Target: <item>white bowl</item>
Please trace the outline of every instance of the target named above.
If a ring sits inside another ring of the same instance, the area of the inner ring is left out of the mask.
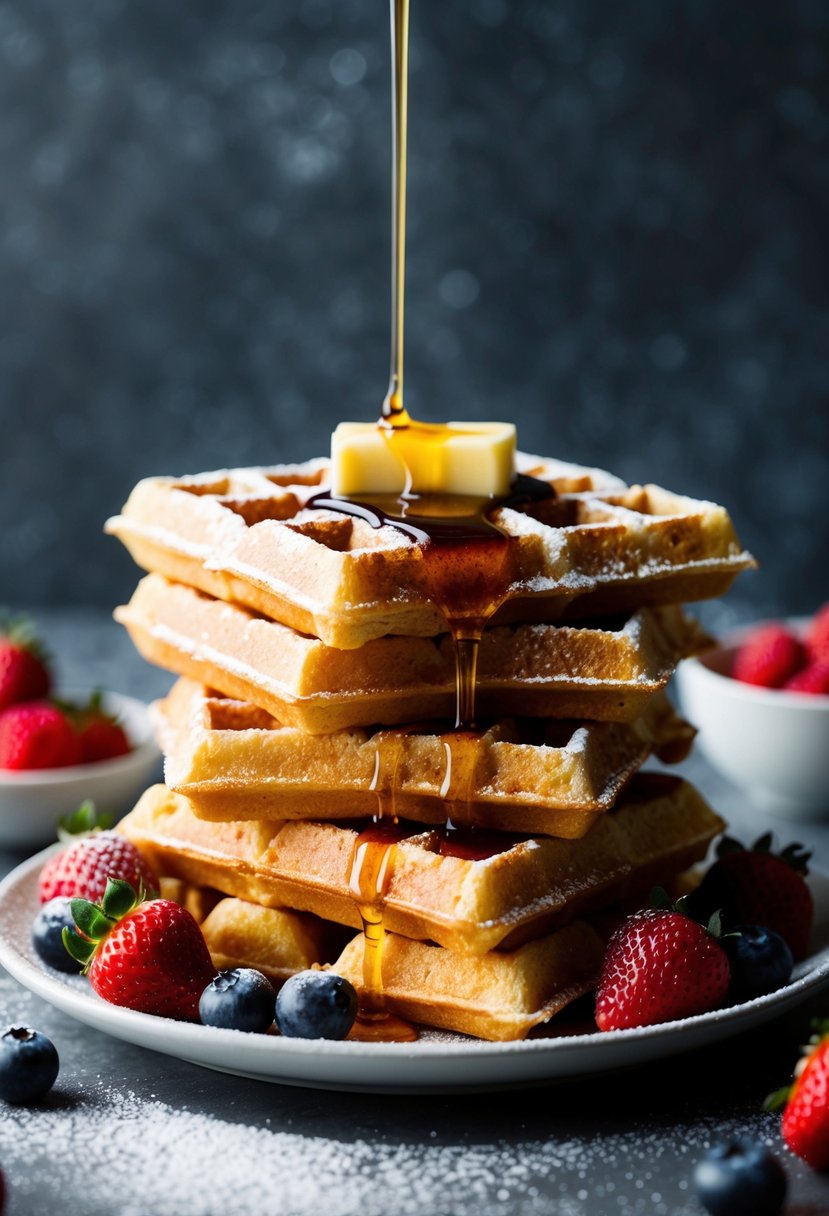
[[[126,813],[159,771],[160,753],[153,737],[146,705],[135,698],[111,692],[104,692],[101,700],[105,713],[116,715],[124,728],[133,750],[123,756],[99,762],[58,768],[21,771],[0,770],[0,846],[15,849],[38,847],[56,840],[56,823],[61,816],[71,813],[86,799],[92,800],[100,811],[110,814],[114,820]],[[90,699],[90,691],[71,690],[60,692],[61,699],[82,704]]]
[[[698,658],[684,661],[677,672],[677,684],[683,714],[699,729],[698,743],[705,756],[719,772],[747,791],[752,800],[769,812],[794,819],[829,819],[829,696],[782,691],[754,686],[730,677],[734,655],[741,642],[764,621],[729,635],[722,644]],[[782,622],[794,632],[803,634],[805,622],[800,618]]]

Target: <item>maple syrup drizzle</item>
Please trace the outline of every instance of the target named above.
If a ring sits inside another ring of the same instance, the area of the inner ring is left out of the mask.
[[[382,407],[382,422],[389,428],[407,426],[410,420],[403,401],[406,209],[408,84],[409,0],[390,0],[390,10],[392,53],[392,144],[393,158],[392,203],[393,219],[392,228],[391,363],[389,388]]]
[[[482,631],[507,594],[512,578],[512,547],[506,534],[488,517],[497,507],[555,496],[550,485],[518,477],[509,495],[501,499],[438,494],[415,496],[404,453],[412,441],[438,455],[454,431],[447,426],[415,422],[409,416],[403,400],[408,77],[409,0],[390,0],[393,113],[391,360],[390,381],[378,425],[406,470],[406,488],[401,496],[369,496],[365,502],[319,494],[309,500],[307,508],[331,510],[362,519],[377,529],[390,524],[422,546],[424,592],[443,612],[454,642],[456,665],[456,703],[455,734],[446,737],[445,796],[452,820],[442,832],[446,847],[474,849],[479,846],[459,843],[457,824],[466,823],[473,794],[478,736],[474,731],[478,649]],[[417,1031],[385,1008],[382,973],[385,898],[394,865],[395,843],[402,837],[395,808],[398,773],[405,735],[401,730],[377,733],[375,772],[370,786],[377,798],[377,815],[356,840],[348,884],[360,912],[364,936],[363,991],[359,1013],[350,1037],[378,1041],[410,1041],[418,1037]]]

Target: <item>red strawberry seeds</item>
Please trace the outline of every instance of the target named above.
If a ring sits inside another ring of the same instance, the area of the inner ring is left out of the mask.
[[[81,762],[81,749],[77,733],[65,716],[55,705],[41,701],[32,701],[8,707],[0,713],[0,768],[12,770],[32,770],[71,766]]]
[[[91,986],[102,999],[140,1012],[190,1021],[199,1021],[199,999],[204,989],[217,974],[198,923],[184,907],[169,900],[157,899],[142,902],[128,883],[113,881],[108,884],[100,906],[78,898],[72,902],[72,912],[80,933],[64,930],[64,942],[72,955],[85,963]]]
[[[806,1049],[796,1071],[793,1085],[770,1096],[765,1103],[766,1109],[778,1109],[785,1103],[781,1127],[783,1138],[790,1149],[815,1169],[824,1170],[829,1168],[829,1023],[819,1021],[816,1025],[817,1033]]]
[[[124,837],[113,831],[103,831],[78,839],[68,849],[52,858],[42,869],[39,882],[39,897],[41,902],[46,902],[58,896],[78,897],[97,903],[103,896],[109,878],[124,879],[136,889],[143,888],[147,893],[158,890],[158,879],[148,863],[136,847]]]
[[[611,937],[605,955],[596,996],[596,1022],[602,1031],[649,1025],[686,1017],[718,1007],[725,999],[730,979],[729,959],[717,941],[704,927],[678,911],[663,909],[649,909],[627,918]]]

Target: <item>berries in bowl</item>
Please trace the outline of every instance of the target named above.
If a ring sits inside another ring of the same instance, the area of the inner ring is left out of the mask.
[[[32,848],[54,841],[57,822],[88,798],[116,818],[127,812],[160,769],[160,753],[153,736],[146,704],[135,698],[112,692],[95,693],[101,712],[90,735],[94,748],[83,741],[85,712],[81,713],[78,726],[72,723],[73,714],[66,712],[66,706],[88,707],[94,694],[88,690],[70,690],[62,694],[60,706],[50,706],[49,715],[37,708],[32,713],[13,713],[28,707],[16,706],[0,714],[0,845],[10,848]],[[19,764],[20,757],[41,759],[48,748],[47,763],[39,766]],[[7,751],[3,753],[3,719],[15,714],[6,736]],[[56,724],[53,708],[64,718],[64,724]],[[3,758],[16,760],[16,764],[3,764]],[[69,731],[82,738],[72,741]],[[111,723],[118,724],[117,739]],[[42,729],[44,737],[34,738]],[[128,747],[123,750],[122,735]],[[113,738],[119,749],[113,751]]]
[[[683,712],[699,731],[698,744],[713,766],[736,784],[744,788],[753,802],[771,813],[798,819],[829,818],[829,787],[826,758],[829,753],[829,604],[812,617],[762,622],[735,632],[714,649],[681,664],[676,677]]]

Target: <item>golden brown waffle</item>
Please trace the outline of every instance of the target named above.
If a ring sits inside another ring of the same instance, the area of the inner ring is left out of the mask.
[[[262,972],[273,982],[280,983],[293,974],[332,959],[332,944],[342,936],[316,917],[280,908],[258,906],[237,898],[227,898],[218,902],[200,926],[215,966],[219,969],[241,966],[251,967]]]
[[[306,508],[307,501],[324,486],[328,463],[320,459],[304,465],[222,471],[181,478],[149,478],[137,484],[121,514],[108,521],[107,530],[121,538],[139,565],[224,600],[234,601],[339,648],[353,648],[390,633],[430,638],[446,631],[446,621],[425,590],[422,546],[392,527],[373,528],[369,523],[330,511]],[[702,599],[724,593],[738,572],[755,563],[741,548],[728,515],[722,507],[675,494],[653,485],[628,487],[608,473],[522,455],[518,470],[553,484],[558,496],[533,506],[532,513],[504,506],[491,516],[512,539],[512,578],[497,620],[553,621],[568,613],[571,619],[633,610],[645,606]]]
[[[177,903],[186,908],[200,925],[223,897],[220,891],[197,883],[192,884],[175,877],[163,875],[159,878],[159,897]]]
[[[578,840],[426,830],[407,824],[405,837],[393,845],[391,875],[385,900],[384,921],[389,930],[407,937],[432,940],[461,953],[478,954],[516,946],[570,920],[671,881],[674,875],[699,861],[724,824],[689,783],[661,774],[640,774],[632,781],[613,811],[601,817],[587,835]],[[298,909],[357,929],[361,922],[348,882],[358,829],[345,824],[300,821],[213,823],[197,818],[186,799],[159,785],[149,789],[119,827],[159,871],[200,887],[209,886],[257,904]]]
[[[438,639],[392,636],[376,639],[355,650],[341,651],[278,623],[154,574],[141,580],[129,604],[116,610],[116,619],[126,626],[139,652],[150,661],[232,697],[257,705],[285,724],[316,735],[359,725],[393,724],[449,717],[455,710],[455,654],[448,634]],[[487,630],[481,640],[475,705],[482,720],[505,715],[629,721],[642,714],[649,696],[665,687],[679,660],[711,643],[699,627],[675,605],[638,612],[617,622],[587,627],[524,624]]]
[[[424,724],[422,733],[400,729],[370,732],[360,727],[316,737],[283,725],[250,704],[213,696],[200,686],[182,678],[167,698],[152,709],[165,760],[165,780],[170,788],[187,796],[198,814],[213,820],[294,818],[317,819],[362,818],[377,812],[380,793],[383,813],[441,825],[449,816],[456,822],[498,830],[580,837],[613,802],[621,789],[653,749],[665,760],[681,760],[688,752],[695,731],[675,715],[663,693],[650,699],[644,715],[633,723],[574,723],[567,721],[504,720],[479,734],[438,733],[435,724]]]
[[[407,1020],[494,1041],[523,1039],[534,1026],[547,1022],[571,1002],[592,989],[597,981],[604,950],[604,941],[590,925],[578,921],[509,952],[494,952],[477,957],[463,956],[436,945],[387,934],[383,946],[383,984],[386,1007]],[[363,984],[363,936],[357,934],[330,969],[351,981],[360,994]]]

